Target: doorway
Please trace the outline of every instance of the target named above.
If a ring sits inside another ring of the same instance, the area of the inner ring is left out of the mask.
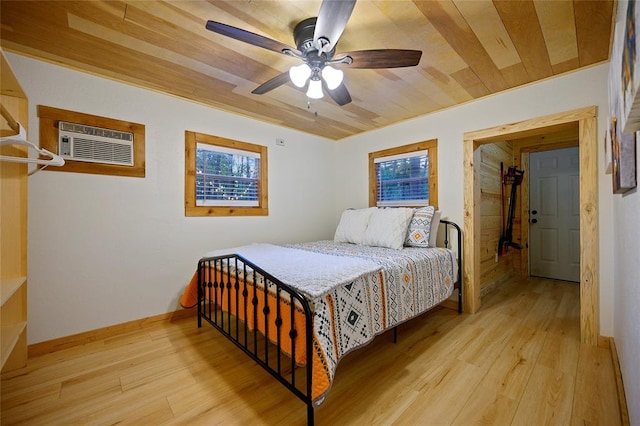
[[[464,306],[465,312],[473,313],[480,309],[481,302],[480,293],[480,207],[478,202],[480,195],[480,146],[486,143],[491,143],[507,139],[517,139],[579,126],[580,197],[580,316],[581,342],[597,346],[599,336],[598,285],[599,272],[598,239],[598,198],[597,135],[596,128],[597,122],[596,107],[589,107],[580,109],[466,133],[464,135],[464,280],[465,301]]]
[[[580,216],[579,193],[579,148],[573,147],[530,153],[529,161],[529,275],[539,277],[576,282],[580,282],[580,231],[579,226]]]

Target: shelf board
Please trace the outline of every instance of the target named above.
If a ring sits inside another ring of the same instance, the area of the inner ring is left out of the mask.
[[[9,300],[14,293],[26,282],[27,278],[25,275],[24,277],[20,277],[8,279],[4,279],[0,280],[0,299],[1,301],[0,306],[3,306],[7,300]]]
[[[0,56],[0,68],[2,72],[0,74],[1,78],[0,79],[1,84],[0,85],[1,88],[0,93],[3,95],[21,98],[26,100],[26,96],[21,86],[17,80],[14,73],[5,57],[4,53],[1,49],[2,54]]]
[[[1,327],[0,347],[2,368],[5,364],[19,339],[21,335],[26,329],[27,323],[25,322],[20,322],[20,323],[4,326]]]

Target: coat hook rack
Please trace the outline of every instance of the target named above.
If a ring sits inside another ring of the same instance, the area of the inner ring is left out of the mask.
[[[64,159],[58,155],[39,147],[26,139],[26,131],[22,125],[14,119],[4,106],[0,103],[0,112],[7,122],[10,128],[18,134],[0,138],[0,146],[7,145],[16,145],[27,146],[34,149],[39,155],[49,157],[44,159],[40,158],[35,158],[11,156],[0,155],[0,161],[27,163],[36,164],[45,167],[50,165],[55,166],[63,166],[65,163]],[[36,170],[41,170],[41,168]]]

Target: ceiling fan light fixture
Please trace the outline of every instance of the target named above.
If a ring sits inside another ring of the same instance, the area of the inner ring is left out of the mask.
[[[321,70],[322,77],[326,83],[329,90],[334,90],[342,83],[344,74],[342,70],[336,69],[330,66],[326,66]]]
[[[363,69],[396,68],[418,66],[423,51],[403,49],[380,49],[358,50],[336,55],[336,46],[354,9],[357,0],[322,0],[318,16],[305,19],[297,23],[292,31],[296,48],[264,36],[219,22],[208,20],[205,29],[236,40],[301,60],[304,64],[290,67],[289,71],[282,72],[251,91],[252,94],[261,95],[290,82],[302,90],[308,81],[307,97],[320,100],[323,96],[323,85],[330,96],[340,107],[350,103],[352,99],[344,83],[342,70],[327,66],[331,64]]]
[[[289,71],[289,76],[291,80],[297,87],[301,88],[305,85],[307,80],[311,75],[312,72],[310,67],[305,63],[297,66],[292,66]]]
[[[322,84],[319,78],[312,78],[309,82],[308,89],[306,94],[309,98],[314,99],[321,99],[324,95],[322,89]]]

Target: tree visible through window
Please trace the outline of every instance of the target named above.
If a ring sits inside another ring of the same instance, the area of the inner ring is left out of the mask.
[[[427,154],[415,154],[411,153],[400,156],[382,157],[375,160],[377,188],[377,206],[429,205],[429,158]]]
[[[222,147],[213,146],[206,144],[198,143],[196,151],[196,206],[219,205],[259,206],[260,156],[252,152],[232,150]]]
[[[437,205],[437,141],[432,140],[371,153],[369,154],[370,170],[370,206],[414,206]]]
[[[236,141],[193,132],[186,132],[185,196],[186,216],[218,215],[268,215],[266,175],[267,147]]]

